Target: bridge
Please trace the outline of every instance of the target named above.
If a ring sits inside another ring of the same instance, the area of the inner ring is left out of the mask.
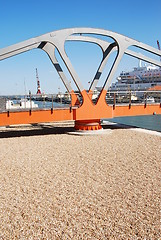
[[[155,104],[148,104],[144,103],[136,104],[131,104],[131,100],[128,104],[123,104],[119,105],[115,104],[115,94],[112,105],[106,103],[106,96],[115,73],[122,58],[125,54],[147,62],[155,65],[161,67],[161,62],[156,60],[156,56],[161,56],[161,51],[138,41],[114,32],[102,29],[88,28],[71,28],[51,32],[7,47],[0,50],[0,61],[24,52],[37,48],[41,49],[46,52],[67,90],[71,97],[71,105],[69,108],[57,109],[52,108],[47,110],[33,109],[21,111],[4,111],[0,112],[0,126],[3,126],[17,124],[28,124],[44,122],[49,122],[71,120],[75,120],[75,128],[81,130],[96,130],[101,128],[100,120],[104,118],[110,118],[124,116],[131,116],[144,115],[161,114],[161,105],[159,102]],[[67,55],[64,46],[67,41],[74,41],[89,42],[97,45],[102,51],[102,58],[93,80],[88,90],[85,89]],[[96,102],[92,102],[92,96],[95,89],[105,68],[107,62],[110,56],[113,52],[117,53],[115,59],[105,80]],[[76,86],[81,97],[81,101],[75,93],[74,89],[72,89],[70,81],[68,80],[59,63],[55,55],[55,50],[57,50]],[[153,54],[153,58],[143,54],[138,53],[137,49],[141,49],[148,53]],[[112,43],[104,40],[107,37],[112,39]]]

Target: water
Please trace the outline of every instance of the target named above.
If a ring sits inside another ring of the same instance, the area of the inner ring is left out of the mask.
[[[132,126],[138,127],[150,130],[154,130],[160,132],[161,132],[161,115],[150,115],[146,116],[142,116],[128,117],[119,117],[111,119],[106,119],[111,122],[119,123]]]
[[[35,104],[38,104],[38,107],[41,109],[45,108],[48,109],[52,108],[52,102],[42,101],[34,101]],[[69,107],[69,104],[65,104],[54,102],[53,103],[53,108],[60,108]]]

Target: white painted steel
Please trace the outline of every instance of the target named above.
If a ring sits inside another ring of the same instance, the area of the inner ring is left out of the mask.
[[[82,41],[91,42],[100,46],[103,52],[103,56],[101,62],[94,78],[90,86],[90,90],[94,90],[101,75],[104,69],[108,59],[111,53],[112,52],[117,50],[117,55],[115,60],[105,81],[103,88],[106,90],[108,90],[118,66],[124,54],[127,54],[136,58],[141,59],[161,67],[161,62],[151,58],[128,49],[129,47],[134,46],[161,57],[161,51],[157,49],[145,44],[130,38],[114,32],[102,29],[88,28],[70,28],[51,32],[13,45],[2,49],[0,49],[0,60],[2,60],[16,55],[30,50],[35,48],[39,48],[45,51],[48,55],[69,93],[72,89],[70,84],[62,70],[55,56],[55,48],[58,51],[77,87],[80,92],[84,90],[84,88],[78,76],[67,55],[64,47],[66,41]],[[113,39],[113,43],[109,44],[109,42],[104,40],[99,39],[93,36],[93,35],[109,37]],[[91,37],[84,35],[82,34],[91,34]]]

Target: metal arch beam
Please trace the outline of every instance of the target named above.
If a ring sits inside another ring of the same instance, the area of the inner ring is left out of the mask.
[[[114,33],[115,37],[116,40],[117,38],[117,42],[119,42],[118,40],[120,37],[121,35],[121,38],[124,37],[125,43],[128,42],[130,42],[130,44],[123,44],[127,47],[126,48],[122,54],[120,54],[119,59],[116,60],[117,64],[113,64],[114,70],[116,70],[117,66],[119,63],[124,53],[126,54],[142,60],[146,61],[155,65],[161,67],[161,62],[158,61],[148,57],[143,54],[137,53],[128,49],[129,46],[135,46],[139,48],[154,54],[161,56],[161,51],[152,47],[137,41],[126,37],[122,35],[116,33]],[[105,49],[110,45],[108,45],[109,43],[105,41],[99,39],[87,37],[81,35],[81,37],[76,35],[69,36],[67,40],[72,40],[92,42],[98,45],[102,48],[103,53],[109,50]],[[106,65],[108,58],[106,58],[107,56],[105,58],[104,56],[95,76],[95,78],[92,82],[92,84],[90,87],[91,90],[94,90],[96,85],[97,85],[98,80],[99,73],[102,73],[103,70],[105,65]],[[110,74],[112,73],[110,73],[107,78],[104,87],[108,89],[111,83],[111,82],[113,75],[113,73],[111,77]],[[112,43],[116,46],[118,44],[114,43]],[[108,36],[112,37],[110,33]],[[109,78],[110,76],[110,80],[109,82]],[[113,51],[115,50],[114,48]],[[131,39],[131,43],[130,41]]]
[[[65,29],[52,32],[24,41],[13,45],[2,49],[0,49],[0,60],[4,59],[17,54],[24,52],[24,50],[22,51],[20,50],[25,48],[26,45],[26,49],[25,52],[33,48],[31,47],[36,48],[32,45],[45,41],[46,42],[50,42],[52,43],[57,47],[63,44],[63,47],[66,40],[70,39],[70,36],[74,34],[93,34],[107,36],[113,38],[119,45],[123,45],[126,48],[130,46],[135,46],[142,49],[155,54],[159,56],[161,56],[161,51],[148,45],[135,40],[120,34],[110,31],[101,29],[87,28],[73,28],[69,29]],[[7,55],[4,58],[3,55]],[[122,42],[124,44],[119,44]],[[29,49],[27,50],[27,46]]]
[[[159,56],[161,56],[161,51],[146,44],[140,42],[131,38],[125,36],[118,33],[102,29],[88,28],[74,28],[70,29],[63,29],[66,30],[66,37],[67,35],[80,34],[93,34],[105,36],[111,37],[113,39],[121,46],[125,48],[125,49],[130,46],[135,46],[140,48],[144,50],[146,50]]]
[[[39,48],[43,50],[47,53],[49,57],[56,69],[64,84],[69,92],[72,90],[70,84],[67,79],[62,70],[55,56],[54,52],[56,48],[53,44],[49,43],[50,42],[37,41],[33,38],[26,41],[24,41],[18,44],[15,44],[6,48],[0,50],[0,60],[4,60],[5,59],[19,54],[36,48]],[[75,40],[83,41],[94,42],[94,39],[85,37],[82,36],[76,39],[76,38],[74,35],[67,40]],[[98,40],[97,43],[102,49],[102,50],[104,53],[107,43],[100,40]]]
[[[65,42],[67,36],[74,34],[95,34],[99,35],[108,36],[114,39],[117,43],[119,47],[119,52],[116,60],[112,67],[112,69],[110,73],[104,86],[105,90],[106,88],[106,91],[111,83],[113,76],[122,57],[128,47],[132,46],[136,46],[147,51],[155,54],[159,56],[161,55],[161,51],[158,50],[145,44],[139,42],[135,40],[124,36],[120,34],[105,30],[101,29],[83,28],[76,28],[72,29],[66,29],[65,33],[60,33],[61,37],[62,35],[62,41],[60,42]],[[161,64],[160,62],[156,62],[159,67]],[[64,40],[63,38],[64,36]]]
[[[34,38],[27,40],[19,43],[17,44],[12,45],[2,49],[0,49],[0,60],[3,60],[19,54],[30,50],[36,48],[40,45],[40,42],[35,40]]]
[[[15,44],[6,48],[0,50],[0,60],[4,60],[5,59],[19,54],[34,49],[38,48],[44,50],[48,55],[50,59],[57,71],[65,86],[69,92],[72,90],[71,86],[63,72],[55,56],[54,52],[56,47],[52,44],[48,42],[44,42],[36,41],[36,39],[31,39],[22,42],[18,44]]]
[[[72,90],[70,84],[67,79],[62,70],[55,56],[56,55],[52,53],[55,51],[55,46],[48,42],[42,42],[39,36],[39,41],[37,38],[33,38],[26,41],[24,41],[18,44],[15,44],[6,48],[2,49],[0,52],[0,60],[2,60],[16,55],[30,50],[35,48],[39,48],[45,51],[48,55],[50,59],[55,67],[65,86],[69,92]],[[103,58],[99,68],[95,76],[95,78],[92,82],[90,89],[94,91],[96,84],[97,86],[98,78],[98,73],[102,72],[107,61],[108,60],[106,52],[107,52],[107,48],[109,47],[110,43],[107,42],[102,40],[85,36],[71,36],[66,40],[69,41],[69,40],[76,41],[82,41],[91,42],[96,44],[100,46],[103,52]]]
[[[33,38],[10,46],[2,49],[0,49],[0,60],[4,60],[5,59],[19,54],[36,48],[42,48],[46,45],[43,43],[49,43],[53,45],[53,47],[55,46],[60,54],[61,57],[68,69],[72,76],[79,90],[83,89],[83,87],[77,76],[77,75],[65,52],[64,52],[62,48],[59,49],[57,46],[57,41],[50,41],[49,34],[46,34],[39,37]],[[50,57],[50,59],[54,56],[52,53],[53,48],[49,47],[51,48],[48,47],[48,50],[46,47],[46,51]],[[69,83],[68,84],[66,81],[65,86],[69,87],[67,89],[70,91]],[[55,60],[55,58],[53,58],[53,63]],[[65,78],[63,79],[63,82],[65,82]],[[77,80],[76,82],[75,80],[76,78]]]
[[[117,44],[115,42],[111,43],[108,42],[103,40],[92,37],[85,36],[79,35],[81,36],[73,35],[69,37],[68,36],[67,41],[81,41],[86,42],[93,43],[97,45],[102,49],[103,55],[102,59],[95,75],[94,79],[93,79],[89,88],[89,91],[94,91],[95,87],[96,87],[99,80],[105,67],[110,55],[112,52],[117,50],[116,48]]]
[[[87,36],[79,35],[73,35],[69,36],[66,40],[67,41],[77,41],[86,42],[93,43],[97,45],[99,45],[100,49],[101,47],[102,52],[106,52],[105,51],[110,44],[110,43],[101,39],[96,38]]]
[[[116,48],[117,44],[114,42],[110,44],[109,42],[99,39],[93,37],[89,37],[80,35],[81,36],[77,36],[71,35],[73,36],[68,37],[66,41],[75,41],[88,42],[93,43],[97,45],[101,48],[103,53],[103,57],[96,74],[93,80],[89,89],[89,90],[93,91],[97,85],[99,79],[101,75],[108,60],[109,56],[110,53],[117,50]],[[40,49],[42,49],[48,54],[58,73],[67,89],[70,93],[72,90],[70,84],[67,79],[63,72],[63,71],[56,58],[54,52],[56,48],[54,47],[52,50],[52,44],[47,43]]]
[[[36,48],[39,48],[45,51],[48,55],[53,64],[57,71],[65,86],[69,92],[72,90],[71,86],[63,72],[60,65],[57,60],[54,53],[55,49],[56,49],[54,45],[48,42],[41,42],[35,43],[34,39],[32,39],[19,43],[21,44],[16,44],[9,47],[5,48],[0,51],[0,60],[4,60],[5,59],[19,54]],[[94,42],[94,40],[90,39],[87,40],[87,37],[79,37],[79,39],[74,36],[73,36],[66,40],[70,40],[77,41],[75,40],[82,41]],[[102,45],[100,42],[99,46],[101,46],[103,53],[105,50],[105,43],[102,42]],[[103,44],[103,48],[102,46]],[[97,44],[98,46],[98,43]],[[107,46],[107,43],[106,44]]]
[[[105,66],[109,57],[108,55],[112,50],[112,52],[117,49],[116,48],[114,49],[112,48],[116,47],[116,43],[110,43],[103,40],[85,36],[71,36],[66,40],[69,41],[80,41],[93,43],[97,45],[101,48],[103,53],[103,57],[99,67],[95,76],[92,82],[89,90],[94,90],[102,73]],[[72,90],[71,86],[64,73],[61,67],[56,58],[54,53],[55,49],[56,49],[54,45],[50,43],[47,43],[43,44],[43,41],[38,47],[45,51],[48,55],[50,59],[55,67],[59,75],[68,91],[69,92],[73,91]]]
[[[101,62],[94,78],[91,84],[90,89],[91,90],[93,91],[95,89],[100,78],[104,69],[109,58],[111,53],[117,50],[116,47],[116,43],[111,43],[113,44],[110,44],[104,52],[102,61]]]
[[[116,43],[111,43],[98,39],[92,37],[82,36],[71,36],[66,40],[69,41],[80,41],[93,43],[97,45],[101,48],[103,53],[103,57],[99,67],[95,76],[93,80],[89,90],[94,90],[101,75],[109,57],[108,55],[111,51],[113,52],[117,48],[113,49],[116,45]],[[55,56],[55,46],[49,43],[42,44],[44,43],[42,42],[38,47],[45,51],[48,55],[51,61],[55,67],[59,75],[68,91],[69,92],[71,92],[73,90],[63,71]]]
[[[68,92],[71,92],[72,90],[71,84],[70,83],[66,77],[60,65],[57,60],[55,55],[55,51],[56,47],[50,43],[48,42],[43,45],[42,43],[42,47],[40,44],[39,47],[40,48],[46,52],[54,66],[56,70],[64,84]]]
[[[106,90],[108,89],[111,84],[112,80],[112,79],[120,61],[121,60],[123,55],[130,46],[137,46],[137,47],[145,50],[154,54],[161,56],[161,51],[159,50],[142,43],[130,38],[124,36],[120,34],[109,31],[107,31],[102,29],[82,28],[78,28],[80,29],[75,28],[75,29],[66,30],[69,32],[66,34],[94,34],[106,36],[113,38],[117,43],[119,48],[119,51],[115,61],[107,78],[103,88]],[[161,64],[159,61],[155,61],[155,63],[157,66],[161,66]],[[153,59],[149,58],[147,62],[154,63]],[[135,56],[134,57],[137,55],[132,55],[133,53],[131,52],[131,56]],[[142,59],[144,60],[144,58],[142,55]]]
[[[72,35],[67,38],[66,41],[75,41],[88,42],[93,43],[97,45],[101,48],[103,53],[103,57],[98,69],[94,78],[89,89],[89,90],[93,91],[95,88],[102,73],[108,60],[110,52],[116,51],[116,47],[115,49],[112,49],[118,45],[114,42],[110,44],[109,42],[99,39],[92,37],[85,36],[79,35],[81,36]],[[53,65],[55,66],[57,71],[61,78],[64,83],[65,81],[65,86],[67,86],[66,82],[67,83],[68,82],[58,62],[57,63]],[[50,56],[53,55],[53,60],[54,58],[56,62],[57,61],[55,57],[52,53],[52,49],[48,47],[48,50],[46,51]],[[69,89],[69,87],[66,90],[71,91],[71,90],[68,90]],[[45,47],[41,48],[44,49],[44,48]],[[70,89],[72,88],[70,86]],[[53,63],[52,59],[51,60]],[[62,74],[59,73],[61,72]],[[50,55],[49,53],[50,51]],[[69,85],[69,83],[67,84]],[[46,48],[46,45],[45,46]]]
[[[63,57],[65,59],[66,65],[71,74],[73,78],[73,79],[77,85],[80,85],[80,82],[78,77],[69,60],[66,55],[65,51],[64,50],[64,46],[65,42],[69,36],[73,35],[74,34],[96,34],[100,35],[109,36],[113,38],[116,41],[115,37],[112,36],[111,32],[104,30],[88,28],[75,28],[73,29],[65,29],[61,31],[61,30],[57,33],[59,37],[61,40],[59,43],[59,49],[60,53]],[[77,88],[82,92],[84,90],[81,85],[80,87]],[[119,63],[118,60],[120,61],[123,54],[123,52],[121,56],[121,57],[117,59],[117,63],[118,62],[116,65]],[[106,80],[106,81],[110,82],[112,81],[112,77],[110,81],[109,76]],[[52,34],[52,36],[56,37],[56,34]],[[104,84],[104,88],[106,88],[106,83]],[[111,69],[110,74],[112,71]],[[112,67],[113,69],[113,66]]]
[[[145,56],[144,55],[140,56],[139,54],[132,51],[128,50],[128,47],[133,46],[140,48],[157,55],[161,57],[161,51],[145,44],[139,42],[135,40],[124,36],[120,34],[105,30],[101,29],[85,28],[73,28],[67,29],[60,30],[45,34],[41,36],[34,38],[28,40],[14,45],[1,50],[0,51],[0,60],[7,58],[12,56],[32,49],[38,47],[38,44],[42,42],[48,42],[52,44],[57,48],[59,53],[63,60],[71,75],[81,93],[84,89],[70,61],[65,52],[64,47],[65,41],[71,36],[77,34],[93,34],[107,36],[113,38],[116,43],[118,47],[118,54],[104,85],[104,89],[107,90],[110,85],[115,72],[122,57],[124,53],[144,60],[154,64],[161,67],[161,63]]]
[[[161,62],[159,62],[156,60],[150,58],[140,53],[137,53],[128,49],[125,51],[126,54],[132,56],[141,60],[143,60],[147,62],[151,63],[157,66],[161,67]]]
[[[89,37],[80,35],[81,36],[77,36],[71,35],[73,36],[68,37],[66,41],[75,41],[88,42],[93,43],[97,45],[102,49],[103,55],[100,65],[94,78],[89,89],[89,90],[93,91],[94,90],[103,71],[109,57],[109,53],[114,51],[115,50],[116,52],[116,43],[112,43],[110,44],[109,42],[99,39],[97,39],[93,37]],[[55,47],[53,44],[49,43],[42,44],[44,43],[42,42],[38,47],[45,51],[48,55],[51,61],[55,67],[59,75],[68,91],[69,92],[71,92],[73,90],[62,69],[56,58],[55,53],[54,53],[56,48]]]

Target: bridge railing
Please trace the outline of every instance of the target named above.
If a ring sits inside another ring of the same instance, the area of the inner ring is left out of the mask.
[[[56,94],[49,94],[31,95],[33,94],[27,95],[19,95],[1,96],[0,99],[0,112],[7,111],[22,111],[26,109],[30,109],[34,110],[39,109],[44,109],[63,108],[70,108],[71,102],[71,98],[69,94],[65,94],[60,93]]]
[[[62,94],[63,93],[60,93],[56,94],[33,95],[32,94],[28,95],[24,95],[4,96],[0,96],[0,112],[9,111],[22,111],[26,109],[30,109],[34,110],[39,109],[44,109],[67,108],[71,108],[71,103],[72,97],[73,96],[68,93]],[[131,105],[142,104],[157,104],[157,103],[161,104],[161,91],[108,91],[106,95],[106,103],[111,106],[127,105],[127,104]],[[91,93],[88,93],[94,104],[96,103],[99,95],[99,93],[95,94]],[[74,93],[74,95],[78,97],[79,103],[74,107],[80,107],[83,101],[82,96],[78,93]]]
[[[106,100],[107,104],[112,105],[129,104],[152,104],[161,103],[161,91],[108,91],[106,95]]]

